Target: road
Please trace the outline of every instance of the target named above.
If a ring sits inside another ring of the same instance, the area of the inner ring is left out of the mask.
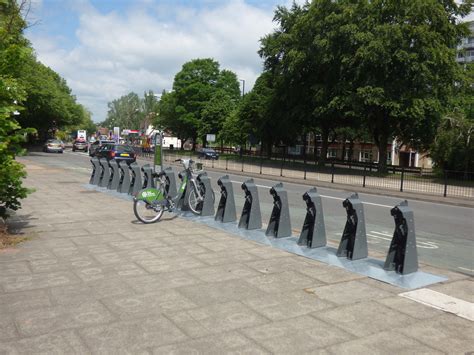
[[[468,274],[473,276],[474,244],[474,209],[472,208],[413,200],[408,202],[414,211],[419,261],[427,264]],[[389,210],[402,199],[364,193],[358,193],[364,204],[365,215],[369,249],[383,253],[387,252],[393,233],[394,223]],[[327,237],[329,242],[335,245],[339,242],[346,220],[346,215],[341,202],[355,191],[327,188],[317,188],[323,199],[323,206]],[[53,167],[75,170],[79,174],[84,175],[84,183],[87,183],[91,168],[88,155],[80,152],[72,152],[68,150],[63,154],[33,153],[23,159]],[[308,190],[308,186],[291,183],[283,183],[288,193],[292,226],[296,233],[301,229],[306,212],[305,204],[302,199],[303,193]],[[263,179],[254,179],[258,187],[263,222],[268,223],[273,205],[273,200],[269,193],[269,188],[279,181],[261,178]],[[244,202],[244,196],[240,186],[246,178],[244,176],[229,174],[233,183],[236,206],[239,215]],[[212,171],[207,173],[211,178],[216,195],[216,206],[220,195],[216,180],[225,173]],[[146,161],[139,161],[139,164],[149,163]]]

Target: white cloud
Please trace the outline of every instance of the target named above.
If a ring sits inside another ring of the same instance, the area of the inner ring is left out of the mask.
[[[235,0],[197,9],[192,8],[137,4],[125,13],[110,12],[104,14],[100,13],[87,2],[78,2],[76,8],[79,13],[79,26],[76,31],[78,43],[70,49],[60,48],[58,38],[48,38],[29,35],[40,61],[57,71],[65,78],[80,102],[91,110],[95,121],[105,120],[107,109],[107,102],[133,91],[141,95],[146,90],[151,89],[157,92],[171,88],[174,76],[185,62],[195,58],[211,57],[220,62],[222,68],[233,70],[241,78],[246,80],[246,92],[250,89],[261,70],[262,62],[257,53],[259,46],[259,39],[266,34],[271,32],[274,26],[272,22],[273,13],[271,9],[266,11],[247,4],[242,0]]]

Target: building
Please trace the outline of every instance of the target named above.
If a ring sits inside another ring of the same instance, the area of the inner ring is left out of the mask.
[[[456,59],[458,63],[469,63],[474,61],[474,21],[469,21],[468,24],[470,31],[470,36],[467,37],[462,39],[461,43],[458,47],[458,51],[459,51]]]

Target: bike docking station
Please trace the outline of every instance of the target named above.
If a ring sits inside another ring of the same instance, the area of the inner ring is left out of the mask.
[[[364,211],[362,203],[359,198],[357,193],[355,193],[343,201],[343,206],[346,210],[347,215],[347,219],[341,240],[337,252],[337,256],[342,257],[346,257],[351,260],[356,260],[366,258],[368,255],[367,239],[365,225]]]
[[[395,224],[395,229],[394,233],[387,256],[384,266],[384,269],[390,271],[394,271],[400,274],[405,275],[418,271],[418,262],[416,241],[413,210],[408,206],[408,202],[406,200],[391,209],[391,214],[394,218]]]
[[[178,192],[180,195],[176,203],[177,208],[184,212],[190,211],[189,204],[188,206],[188,201],[190,190],[189,185],[189,181],[187,181],[185,185],[181,185]],[[181,171],[181,172],[177,174],[182,183],[185,178],[186,174],[186,171]]]
[[[131,177],[130,187],[128,193],[129,194],[133,196],[135,196],[142,188],[142,184],[141,169],[139,165],[135,162],[134,162],[129,165],[129,168],[132,174]]]
[[[202,215],[189,214],[188,198],[191,188],[189,181],[180,185],[176,195],[171,189],[176,188],[175,178],[172,168],[163,170],[169,182],[169,194],[177,196],[178,215],[189,220],[206,225],[244,239],[256,242],[340,268],[406,289],[419,288],[447,280],[447,278],[420,271],[418,267],[418,262],[414,218],[414,213],[405,200],[390,210],[395,223],[393,237],[385,261],[369,257],[363,203],[356,192],[341,202],[346,214],[346,221],[338,248],[327,246],[323,208],[321,197],[316,188],[312,188],[302,195],[306,206],[306,215],[299,237],[292,235],[287,192],[281,183],[274,185],[269,191],[273,199],[273,206],[268,226],[262,230],[262,220],[257,186],[252,178],[247,180],[240,185],[245,194],[243,209],[238,224],[232,183],[227,175],[221,177],[217,182],[222,192],[214,218],[214,199],[211,194],[206,193],[202,206]],[[140,167],[134,162],[129,168],[125,162],[120,162],[119,167],[121,172],[117,192],[140,191],[141,185]],[[89,181],[97,182],[99,187],[110,180],[110,172],[102,160],[92,159],[93,171]],[[207,191],[212,190],[209,177],[201,172],[197,182]],[[87,188],[110,192],[90,183]],[[115,193],[117,197],[130,200],[133,196]],[[178,175],[182,182],[185,178],[185,171]],[[129,174],[131,170],[133,176],[131,181]],[[114,182],[115,170],[111,176]]]
[[[121,161],[119,164],[120,172],[120,179],[119,184],[117,188],[117,192],[122,193],[128,194],[128,193],[130,189],[131,181],[130,174],[130,170],[128,165],[125,161]]]
[[[101,187],[107,187],[110,179],[110,170],[108,162],[106,159],[99,159],[99,163],[101,167],[101,174],[98,186]]]
[[[217,211],[215,217],[215,221],[219,221],[225,223],[233,222],[237,220],[236,214],[235,201],[233,191],[232,183],[228,175],[225,175],[218,179],[217,183],[221,190],[221,196],[218,204]]]
[[[117,190],[120,180],[121,179],[119,166],[116,160],[111,160],[109,163],[112,173],[111,172],[111,177],[109,183],[107,187],[110,190]]]
[[[206,172],[203,172],[198,175],[196,179],[203,189],[204,195],[204,200],[201,205],[201,216],[204,217],[209,216],[213,216],[215,211],[214,208],[214,195],[211,193],[212,191],[211,181]]]
[[[175,196],[177,195],[176,178],[175,174],[172,168],[168,167],[163,170],[164,176],[165,174],[166,182],[165,193],[170,196]]]
[[[283,183],[278,183],[272,187],[269,191],[273,198],[273,207],[269,223],[265,233],[265,235],[270,236],[277,238],[287,237],[291,236],[291,223],[290,219],[287,192],[283,187]]]
[[[143,183],[142,187],[143,189],[148,188],[153,188],[155,187],[155,183],[153,175],[153,167],[152,167],[148,164],[146,164],[141,167],[141,170],[143,174]]]
[[[261,214],[260,209],[260,205],[258,195],[258,191],[253,179],[249,179],[242,184],[241,187],[244,191],[245,195],[245,200],[238,226],[239,228],[243,228],[249,230],[259,229],[262,228]]]
[[[93,167],[91,175],[89,182],[90,185],[98,185],[100,179],[101,173],[101,167],[99,163],[99,159],[95,157],[93,157],[90,161]]]
[[[306,204],[307,211],[297,245],[304,246],[311,248],[325,247],[327,242],[325,228],[321,197],[318,193],[316,188],[312,188],[303,195],[303,199]]]

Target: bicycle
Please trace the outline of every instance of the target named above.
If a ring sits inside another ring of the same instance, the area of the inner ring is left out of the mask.
[[[168,192],[170,182],[163,171],[152,176],[157,179],[158,187],[154,188],[147,188],[140,191],[134,198],[134,213],[137,219],[146,224],[158,222],[166,209],[169,212],[173,212],[177,209],[177,204],[185,193],[188,185],[191,190],[188,195],[188,205],[191,211],[197,215],[201,214],[202,206],[206,192],[204,187],[196,181],[195,173],[193,167],[194,161],[190,159],[178,159],[174,162],[180,161],[184,167],[184,171],[180,173],[181,182],[176,196],[170,196]],[[211,189],[213,195],[214,193]]]

